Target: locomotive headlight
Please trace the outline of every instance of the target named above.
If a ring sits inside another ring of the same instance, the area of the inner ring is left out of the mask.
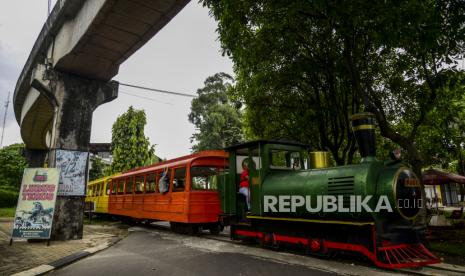
[[[410,220],[415,218],[418,214],[422,206],[422,202],[420,181],[413,171],[405,167],[401,167],[396,173],[394,178],[393,185],[393,191],[395,200],[396,208],[400,215],[405,218]]]

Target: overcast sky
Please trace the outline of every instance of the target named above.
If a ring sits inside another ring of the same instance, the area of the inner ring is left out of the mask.
[[[197,89],[202,87],[205,78],[218,72],[232,73],[232,63],[228,58],[221,55],[220,45],[216,31],[217,23],[208,15],[208,9],[204,8],[194,0],[189,3],[179,14],[143,47],[121,65],[119,73],[114,79],[121,82],[186,93],[195,94]],[[91,142],[111,142],[111,127],[117,116],[125,112],[130,105],[146,111],[148,121],[145,132],[152,144],[156,144],[156,154],[162,157],[171,158],[190,153],[191,144],[189,139],[195,129],[186,118],[190,110],[190,98],[166,95],[120,86],[120,93],[117,99],[101,106],[94,112]],[[0,117],[3,121],[4,107],[8,91],[13,92],[18,76],[41,29],[47,14],[47,0],[10,0],[0,2]],[[10,103],[3,145],[21,142],[19,127],[14,117],[12,103]],[[140,95],[142,98],[127,95],[127,93]]]

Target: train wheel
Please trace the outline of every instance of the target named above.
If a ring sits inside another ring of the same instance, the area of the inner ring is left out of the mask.
[[[182,232],[179,223],[171,222],[170,223],[170,228],[173,232],[177,233],[181,233]]]
[[[210,234],[215,235],[219,235],[220,231],[220,226],[215,224],[215,225],[210,226],[208,229],[210,233]]]
[[[186,231],[188,235],[194,235],[198,234],[200,229],[199,230],[199,226],[195,225],[188,225],[186,228],[187,231]]]
[[[230,239],[233,240],[238,240],[238,238],[236,234],[235,235],[236,227],[235,225],[231,225],[230,228]]]

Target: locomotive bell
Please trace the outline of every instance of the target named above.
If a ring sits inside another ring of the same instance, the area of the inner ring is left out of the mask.
[[[375,126],[376,122],[374,114],[366,112],[362,113],[355,114],[350,117],[352,123],[352,127],[359,149],[360,154],[362,158],[362,162],[372,161],[376,155],[376,149]]]
[[[325,168],[330,166],[330,160],[328,152],[324,151],[317,151],[313,152],[310,152],[309,156],[310,162],[310,168],[313,169],[318,169]]]

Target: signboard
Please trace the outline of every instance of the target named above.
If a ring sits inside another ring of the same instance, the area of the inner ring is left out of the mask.
[[[88,152],[73,151],[67,150],[56,150],[56,168],[60,169],[60,178],[58,190],[58,195],[63,196],[85,196],[86,172],[88,156]]]
[[[28,168],[24,170],[21,188],[17,206],[12,234],[12,238],[46,239],[50,238],[52,224],[59,179],[59,170],[55,168]]]

